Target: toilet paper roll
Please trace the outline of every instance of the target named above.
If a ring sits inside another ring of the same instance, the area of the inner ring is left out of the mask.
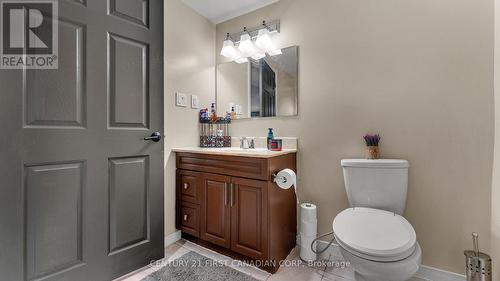
[[[301,220],[300,225],[300,232],[306,235],[308,235],[315,236],[317,233],[316,228],[317,230],[317,222],[316,220],[312,221],[305,221]]]
[[[311,245],[313,241],[315,238],[314,236],[306,236],[302,237],[301,235],[300,256],[300,258],[305,261],[315,261],[317,258],[317,254],[312,251],[311,249]],[[316,248],[316,241],[314,247],[312,248]]]
[[[316,205],[309,203],[303,203],[300,205],[301,215],[301,220],[306,221],[316,220],[317,218],[317,209]]]
[[[300,256],[302,260],[308,261],[312,261],[316,260],[317,256],[311,249],[311,244],[317,235],[317,209],[316,205],[309,203],[304,203],[300,205]]]
[[[276,174],[274,181],[278,186],[279,187],[283,189],[288,189],[293,186],[295,194],[296,194],[297,204],[299,204],[299,201],[297,191],[297,184],[296,182],[297,180],[295,172],[292,170],[287,168],[282,170]]]

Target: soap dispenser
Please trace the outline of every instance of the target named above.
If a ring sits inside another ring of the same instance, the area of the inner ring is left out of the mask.
[[[271,147],[271,142],[274,138],[273,128],[268,128],[267,145],[267,147],[268,151]]]

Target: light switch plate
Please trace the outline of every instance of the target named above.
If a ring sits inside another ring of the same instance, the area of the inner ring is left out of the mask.
[[[200,108],[199,107],[199,103],[198,96],[196,95],[191,95],[191,108],[196,109]]]
[[[176,92],[176,106],[187,107],[187,95],[179,92]]]

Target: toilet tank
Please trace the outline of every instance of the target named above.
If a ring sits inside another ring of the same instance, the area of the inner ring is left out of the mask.
[[[375,160],[363,159],[345,159],[340,162],[343,169],[344,181],[349,203],[351,207],[367,207],[385,210],[402,215],[406,206],[408,179],[408,170],[409,164],[407,160],[391,159],[379,159]]]

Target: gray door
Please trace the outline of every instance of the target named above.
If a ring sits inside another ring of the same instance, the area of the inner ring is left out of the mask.
[[[59,0],[59,68],[54,70],[0,70],[0,280],[10,281],[25,280],[111,280],[163,257],[163,141],[157,142],[142,140],[154,131],[163,132],[163,5],[161,0]]]

